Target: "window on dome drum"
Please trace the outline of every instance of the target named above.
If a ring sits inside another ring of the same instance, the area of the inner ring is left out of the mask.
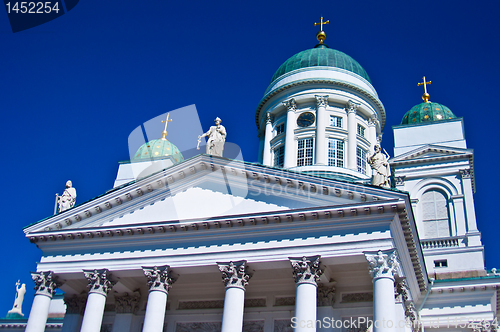
[[[365,127],[361,126],[363,125],[357,124],[357,135],[361,137],[365,137]]]
[[[421,199],[422,213],[422,218],[424,226],[424,234],[423,238],[427,238],[450,237],[450,229],[448,207],[448,200],[444,193],[438,190],[433,189],[427,191],[423,194]]]
[[[306,139],[302,139],[298,140],[297,161],[297,166],[303,166],[312,165],[313,163],[313,138],[308,138]]]
[[[357,171],[363,174],[366,174],[367,161],[367,157],[366,152],[365,150],[358,146],[356,150],[357,160]]]
[[[436,260],[435,259],[434,264],[436,268],[443,267],[448,267],[447,260]]]
[[[330,118],[330,125],[331,127],[335,127],[342,128],[342,117],[331,115]]]
[[[285,131],[285,125],[286,124],[282,123],[276,126],[276,135],[279,135]]]
[[[283,167],[284,165],[284,145],[281,145],[273,150],[274,152],[274,166],[277,167]]]
[[[328,142],[328,165],[331,166],[344,167],[344,143],[342,140],[330,138]]]

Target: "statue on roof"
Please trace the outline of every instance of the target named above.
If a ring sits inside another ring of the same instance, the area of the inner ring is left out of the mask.
[[[384,149],[385,155],[382,152],[382,150],[379,144],[376,144],[374,148],[374,153],[369,159],[369,163],[372,169],[372,177],[371,184],[377,186],[386,188],[390,188],[390,179],[391,173],[390,166],[388,162],[390,157]]]
[[[221,125],[221,120],[218,116],[215,120],[215,126],[211,126],[209,130],[198,138],[199,141],[204,137],[208,136],[208,139],[206,147],[206,154],[214,155],[221,157],[223,156],[223,152],[225,141],[227,134],[224,126]]]
[[[23,282],[22,286],[19,280],[16,283],[16,294],[14,303],[13,307],[9,312],[8,310],[8,314],[18,314],[22,316],[25,316],[22,312],[22,305],[26,291],[26,286]]]
[[[59,213],[67,210],[73,207],[75,204],[77,194],[76,193],[76,189],[72,187],[72,183],[69,179],[66,183],[66,188],[62,196],[58,196],[57,199],[58,204],[59,208],[58,211]]]

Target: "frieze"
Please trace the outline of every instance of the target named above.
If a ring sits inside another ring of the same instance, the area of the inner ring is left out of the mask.
[[[372,302],[373,300],[373,293],[371,292],[362,292],[358,293],[352,293],[342,294],[341,301],[343,303],[365,302]]]
[[[292,332],[294,331],[292,327],[291,326],[291,319],[287,319],[289,320],[275,320],[274,323],[274,332]]]
[[[275,303],[274,306],[294,306],[295,304],[295,297],[279,297],[275,299]]]

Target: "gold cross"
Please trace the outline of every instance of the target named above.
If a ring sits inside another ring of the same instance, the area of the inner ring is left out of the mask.
[[[320,23],[314,23],[314,26],[320,25],[320,31],[323,31],[323,24],[329,24],[329,20],[328,20],[324,22],[323,21],[323,17],[321,17]]]
[[[423,78],[423,82],[419,83],[418,82],[418,86],[424,86],[424,93],[422,97],[422,98],[425,102],[429,102],[430,95],[427,92],[427,85],[432,83],[430,82],[432,81],[428,81],[427,83],[425,76]]]
[[[162,139],[166,139],[167,133],[167,127],[168,123],[174,121],[171,119],[169,119],[169,113],[167,113],[167,117],[165,121],[161,121],[161,123],[165,123],[164,130],[162,133]]]

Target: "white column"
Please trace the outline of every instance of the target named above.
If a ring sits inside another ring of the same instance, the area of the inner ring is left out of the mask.
[[[356,157],[357,139],[356,134],[357,136],[357,129],[356,112],[358,105],[351,101],[349,101],[346,108],[348,115],[347,121],[348,123],[348,138],[347,161],[347,168],[353,170],[357,171]]]
[[[285,169],[295,167],[297,163],[296,160],[296,152],[294,132],[296,125],[296,114],[295,116],[296,108],[296,101],[292,98],[283,102],[283,103],[287,109],[287,115],[285,135],[285,144],[284,167]]]
[[[456,234],[458,236],[462,236],[466,234],[466,225],[464,221],[466,220],[465,214],[464,203],[464,196],[462,195],[455,195],[450,197],[452,201],[454,209],[455,214]]]
[[[475,212],[473,196],[472,179],[471,169],[464,169],[460,171],[462,182],[462,188],[464,196],[465,210],[466,217],[467,223],[467,233],[474,232],[478,232],[475,215]]]
[[[270,144],[272,137],[272,125],[271,116],[269,112],[267,112],[266,115],[266,119],[265,134],[264,138],[263,157],[263,165],[270,166],[274,166],[272,165],[271,154],[271,144]]]
[[[371,149],[370,153],[373,153],[374,149],[374,147],[377,143],[377,137],[376,130],[377,120],[375,117],[371,117],[368,121],[368,136],[370,143],[370,149]]]
[[[395,321],[395,300],[394,287],[395,275],[397,275],[399,264],[395,248],[390,250],[374,252],[365,252],[365,257],[369,264],[369,272],[373,279],[373,332],[395,332],[398,322]]]
[[[166,265],[165,266],[143,267],[144,274],[148,279],[149,292],[143,328],[143,332],[159,332],[163,331],[168,292],[175,281],[171,276],[169,270],[170,266]]]
[[[317,291],[317,282],[323,272],[320,268],[320,256],[314,256],[308,257],[307,256],[294,258],[290,256],[289,260],[294,270],[293,273],[296,284],[295,314],[292,323],[295,332],[315,332],[316,330]]]
[[[107,294],[113,285],[110,280],[110,275],[108,269],[102,269],[98,270],[85,270],[83,271],[88,281],[89,292],[82,323],[81,332],[99,332],[101,328]]]
[[[36,285],[35,288],[36,292],[30,313],[25,332],[41,332],[45,331],[45,327],[49,311],[49,308],[53,294],[55,293],[55,289],[61,285],[51,270],[47,272],[31,272],[32,278]]]
[[[124,294],[126,295],[119,296],[115,295],[115,309],[116,313],[115,318],[113,325],[113,332],[130,332],[132,327],[132,321],[139,308],[140,295],[136,294]]]
[[[328,154],[327,150],[326,127],[328,122],[327,119],[326,107],[328,104],[328,95],[323,96],[315,95],[317,108],[316,115],[316,150],[315,152],[316,156],[315,160],[315,164],[320,165],[327,165],[327,154]]]
[[[225,263],[217,263],[222,274],[222,278],[226,288],[224,303],[222,325],[221,332],[242,332],[243,323],[244,303],[245,289],[251,276],[247,271],[246,261],[240,261]]]

